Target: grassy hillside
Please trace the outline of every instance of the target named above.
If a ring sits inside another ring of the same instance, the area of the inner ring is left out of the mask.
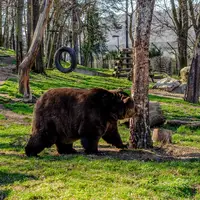
[[[10,49],[7,49],[3,47],[0,47],[0,56],[15,56],[15,51]]]
[[[0,113],[0,199],[5,198],[9,200],[57,199],[78,200],[107,200],[158,199],[200,199],[200,170],[199,159],[186,159],[191,154],[200,155],[200,129],[191,129],[183,126],[179,127],[167,127],[174,131],[173,138],[173,145],[159,149],[159,145],[155,145],[160,151],[152,150],[147,151],[139,150],[129,150],[120,152],[101,140],[100,146],[105,152],[105,156],[86,155],[82,152],[82,148],[79,141],[75,143],[75,147],[81,152],[76,155],[59,156],[56,152],[55,146],[49,149],[44,150],[39,158],[27,158],[24,154],[24,147],[31,131],[31,121],[33,106],[32,104],[26,104],[17,101],[22,96],[18,94],[18,87],[17,80],[13,78],[6,81],[3,86],[0,86],[0,103],[12,112],[9,116],[6,109]],[[36,74],[31,74],[31,88],[35,96],[38,97],[43,93],[50,88],[61,87],[72,87],[87,88],[100,87],[108,89],[125,88],[130,88],[131,83],[125,79],[120,79],[88,76],[77,73],[63,74],[55,70],[51,71],[47,71],[47,77]],[[182,100],[160,97],[151,94],[149,99],[161,102],[165,116],[169,119],[192,119],[200,119],[199,115],[200,111],[199,105],[188,104]],[[127,143],[129,136],[129,131],[127,127],[123,126],[119,126],[123,141]],[[182,151],[185,151],[185,157],[181,158],[174,156]],[[170,154],[170,150],[173,158],[168,159],[164,159],[163,155]]]

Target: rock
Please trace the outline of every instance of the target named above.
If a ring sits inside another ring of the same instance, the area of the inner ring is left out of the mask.
[[[190,67],[188,66],[183,68],[180,70],[181,83],[187,83],[188,76],[190,69]]]
[[[187,84],[185,83],[183,84],[182,84],[173,90],[172,93],[184,94],[186,89]]]
[[[172,74],[172,59],[170,57],[164,56],[157,56],[152,58],[151,57],[150,63],[151,67],[154,72],[156,71],[157,72],[162,73],[162,72],[167,74],[170,75]]]
[[[157,82],[153,87],[155,89],[160,89],[170,92],[174,90],[176,88],[180,86],[180,81],[177,80],[173,78],[169,77],[162,79]]]
[[[161,107],[159,103],[157,102],[150,102],[149,109],[149,120],[150,126],[151,128],[156,126],[157,127],[164,124],[166,120],[161,109]],[[119,123],[122,124],[127,124],[125,125],[129,126],[129,119],[125,119],[123,120],[119,120]]]
[[[153,130],[152,138],[153,142],[159,142],[163,144],[168,144],[172,143],[172,132],[171,130],[156,128]]]
[[[149,105],[149,117],[150,127],[160,126],[160,125],[164,124],[166,119],[165,118],[161,109],[161,107],[159,103],[160,102],[150,102]]]

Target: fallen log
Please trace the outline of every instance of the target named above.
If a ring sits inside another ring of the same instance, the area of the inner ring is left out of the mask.
[[[176,120],[167,120],[166,124],[169,125],[175,126],[179,126],[184,125],[189,127],[196,128],[200,127],[200,121],[190,121]]]

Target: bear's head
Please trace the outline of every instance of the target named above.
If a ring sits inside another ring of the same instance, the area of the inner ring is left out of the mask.
[[[113,118],[117,120],[122,119],[133,117],[134,113],[134,102],[130,96],[126,93],[122,91],[118,90],[111,90],[112,95],[113,95],[110,107],[111,113],[110,113]]]

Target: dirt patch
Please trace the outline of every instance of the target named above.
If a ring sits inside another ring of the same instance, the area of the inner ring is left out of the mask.
[[[196,148],[180,146],[171,144],[170,145],[166,145],[161,147],[154,147],[153,149],[147,150],[130,150],[132,149],[125,150],[121,150],[114,148],[107,148],[103,147],[102,149],[100,146],[99,150],[102,151],[105,156],[110,158],[114,158],[122,160],[132,160],[151,161],[159,161],[157,162],[170,161],[177,160],[184,161],[191,160],[195,159],[200,160],[200,149]]]
[[[0,86],[3,85],[6,80],[11,77],[17,77],[17,75],[15,74],[13,74],[13,70],[17,67],[14,65],[10,65],[5,67],[0,67]]]
[[[166,97],[179,99],[183,99],[184,98],[184,94],[180,94],[172,93],[162,90],[156,89],[150,89],[149,92],[149,94],[158,95],[156,96]]]
[[[171,144],[170,145],[166,145],[161,147],[155,147],[151,149],[147,150],[139,149],[133,149],[121,150],[113,147],[109,145],[100,145],[99,147],[99,151],[100,151],[99,155],[86,155],[83,150],[80,146],[75,146],[76,151],[77,149],[78,154],[87,156],[88,158],[95,159],[102,159],[106,158],[110,159],[127,160],[137,160],[146,162],[147,161],[163,162],[170,161],[184,161],[199,160],[200,162],[200,149],[196,148],[180,146],[179,146]],[[53,156],[70,156],[68,155],[59,155],[56,150],[55,148],[52,148],[45,151],[45,156],[49,154]],[[44,155],[42,152],[41,157],[42,159]]]
[[[4,117],[5,116],[6,119],[5,120],[1,120],[0,124],[9,123],[7,122],[11,123],[24,124],[30,124],[32,117],[30,116],[26,116],[15,113],[7,109],[1,104],[0,105],[0,115],[1,113]]]
[[[113,160],[111,159],[124,160],[138,160],[144,162],[150,161],[155,162],[181,161],[185,162],[186,161],[192,161],[196,160],[200,161],[200,149],[196,148],[180,146],[171,144],[170,145],[166,145],[161,147],[155,147],[151,149],[147,150],[139,149],[134,149],[120,150],[109,145],[100,145],[99,148],[100,153],[97,155],[92,154],[90,155],[85,154],[83,150],[84,149],[79,146],[75,146],[76,151],[77,149],[77,154],[73,154],[76,155],[83,155],[89,158],[90,159],[103,159],[107,158]],[[57,155],[58,156],[67,157],[72,155],[59,155],[57,152],[55,147],[53,145],[53,147],[42,152],[40,156],[38,156],[42,159],[46,159],[45,156],[50,155],[56,160]],[[0,155],[12,155],[22,157],[26,157],[24,153],[23,154],[18,152],[13,151],[3,152],[0,151]]]

